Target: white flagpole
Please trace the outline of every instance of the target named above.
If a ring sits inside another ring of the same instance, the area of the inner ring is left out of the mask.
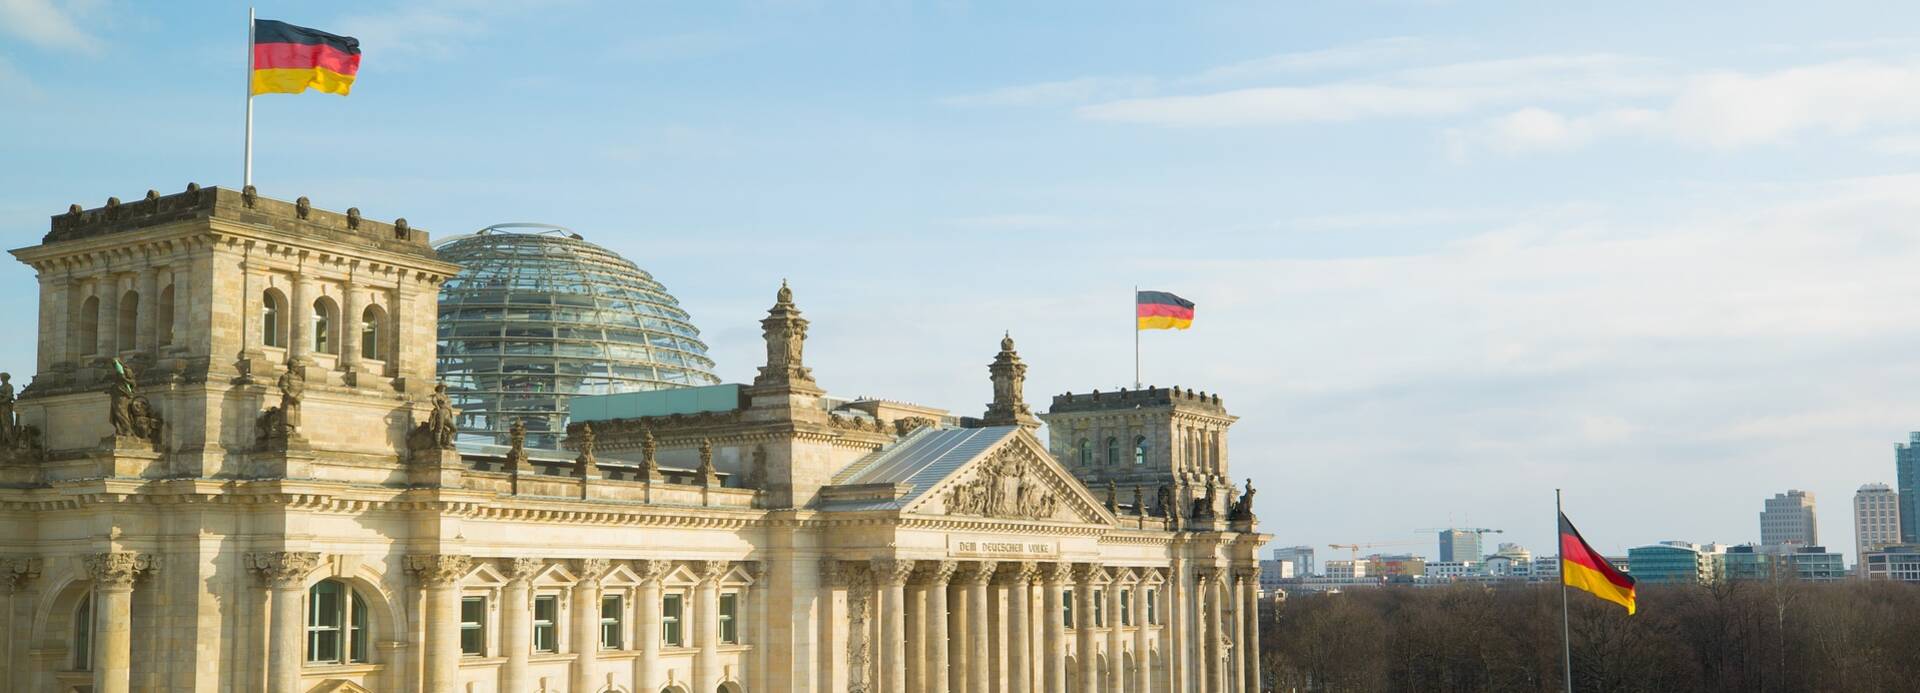
[[[1566,561],[1565,540],[1561,533],[1561,519],[1564,515],[1561,503],[1561,490],[1556,488],[1556,506],[1555,537],[1560,546],[1558,563],[1560,576],[1560,587],[1563,616],[1563,661],[1564,681],[1566,693],[1573,693],[1573,681],[1571,665],[1570,623],[1566,580]]]
[[[1131,317],[1135,340],[1135,389],[1141,389],[1140,362],[1140,329],[1138,325],[1138,288],[1135,284],[1133,294],[1132,319]]]
[[[253,97],[252,86],[254,67],[254,46],[255,42],[254,23],[254,8],[249,6],[247,54],[245,139],[244,151],[243,186],[251,185],[253,131]]]

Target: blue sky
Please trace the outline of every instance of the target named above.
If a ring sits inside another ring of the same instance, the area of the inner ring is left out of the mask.
[[[1130,289],[1135,285],[1177,292],[1200,304],[1194,331],[1144,335],[1145,380],[1221,392],[1235,414],[1232,466],[1259,484],[1263,525],[1285,544],[1400,540],[1432,555],[1431,537],[1412,530],[1456,523],[1507,529],[1501,539],[1550,547],[1552,488],[1567,487],[1569,511],[1606,551],[1666,539],[1754,541],[1763,497],[1794,487],[1817,493],[1828,546],[1851,552],[1851,492],[1862,483],[1893,480],[1892,445],[1920,426],[1915,219],[1920,213],[1920,39],[1920,8],[1888,3],[1612,3],[1586,8],[1522,2],[1176,3],[759,2],[747,3],[446,2],[263,3],[259,15],[360,37],[365,59],[353,96],[267,96],[256,102],[256,183],[264,195],[409,221],[444,236],[507,220],[563,224],[637,261],[677,294],[703,328],[725,379],[746,380],[759,353],[756,321],[785,277],[814,325],[809,361],[830,391],[912,400],[972,413],[990,397],[984,367],[1008,329],[1032,366],[1029,399],[1131,381]],[[239,181],[245,4],[0,0],[0,230],[11,248],[32,244],[67,204]],[[0,309],[13,325],[32,324],[34,280],[19,266],[0,272]],[[31,343],[0,343],[0,369],[30,371]]]

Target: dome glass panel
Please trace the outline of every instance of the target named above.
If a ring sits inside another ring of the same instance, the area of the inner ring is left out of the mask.
[[[528,447],[557,448],[566,428],[567,399],[574,394],[595,395],[719,384],[699,333],[677,301],[651,275],[629,261],[561,227],[532,224],[502,224],[441,242],[436,249],[442,259],[459,264],[463,269],[443,285],[439,296],[438,371],[459,414],[459,437],[467,442],[505,444],[512,420],[525,421]]]

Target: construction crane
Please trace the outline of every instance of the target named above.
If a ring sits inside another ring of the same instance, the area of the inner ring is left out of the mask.
[[[1357,561],[1359,549],[1400,546],[1411,546],[1420,544],[1424,542],[1393,541],[1395,542],[1374,542],[1347,544],[1334,543],[1327,546],[1333,549],[1345,549],[1351,552],[1351,560]]]
[[[1482,528],[1471,528],[1447,527],[1445,528],[1426,528],[1414,530],[1417,532],[1447,532],[1451,531],[1470,532],[1480,535],[1488,533],[1503,533],[1502,529]]]

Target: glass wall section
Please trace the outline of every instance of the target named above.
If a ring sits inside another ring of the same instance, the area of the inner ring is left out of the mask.
[[[436,247],[442,259],[461,265],[462,271],[443,285],[439,301],[439,374],[460,414],[461,440],[504,445],[513,419],[526,423],[528,447],[557,448],[564,433],[568,397],[718,384],[706,346],[678,301],[647,273],[633,263],[560,227],[529,224],[503,224],[445,241]]]

